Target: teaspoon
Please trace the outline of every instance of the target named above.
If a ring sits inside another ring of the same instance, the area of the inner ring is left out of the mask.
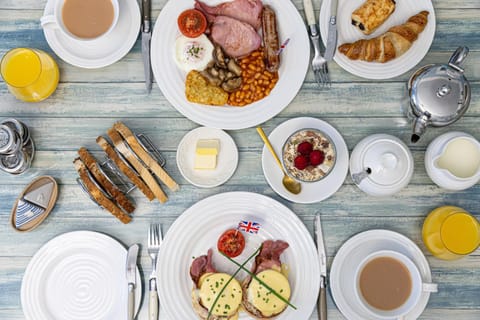
[[[285,171],[281,162],[273,148],[268,138],[261,127],[256,127],[257,131],[260,136],[264,142],[270,152],[276,161],[282,171],[284,175],[282,181],[282,183],[286,189],[290,192],[294,194],[299,194],[301,191],[301,184],[297,181],[290,177]]]

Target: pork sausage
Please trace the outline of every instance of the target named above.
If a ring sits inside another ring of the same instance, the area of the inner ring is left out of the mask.
[[[277,28],[276,15],[273,9],[269,5],[264,5],[262,13],[262,27],[264,47],[266,69],[270,72],[274,72],[278,71],[280,64],[280,57],[278,53],[279,47],[280,49],[279,38]]]

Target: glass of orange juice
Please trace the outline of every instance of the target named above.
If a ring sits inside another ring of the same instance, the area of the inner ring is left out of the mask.
[[[36,102],[44,100],[54,92],[59,82],[59,69],[54,59],[49,55],[43,51],[37,49],[25,48],[16,48],[7,52],[3,57],[0,64],[0,69],[2,77],[6,83],[9,90],[17,99],[29,102]]]
[[[423,240],[427,248],[435,257],[446,260],[455,260],[463,257],[475,251],[480,246],[480,222],[473,216],[461,208],[453,206],[442,206],[429,213],[424,222],[422,232]]]

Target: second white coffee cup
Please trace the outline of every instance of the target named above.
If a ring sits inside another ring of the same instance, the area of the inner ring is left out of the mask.
[[[381,250],[368,255],[358,266],[355,273],[355,295],[359,306],[361,306],[363,311],[373,319],[391,320],[398,319],[403,319],[418,303],[421,296],[422,292],[437,292],[437,285],[432,283],[424,283],[417,267],[408,257],[398,252],[389,250]],[[403,297],[400,301],[398,306],[394,305],[399,301],[392,303],[395,307],[392,309],[387,306],[392,302],[386,300],[384,307],[380,306],[383,300],[388,298],[392,291],[399,292],[403,291]],[[406,279],[402,282],[397,282],[402,278]],[[410,283],[407,282],[409,277]]]
[[[53,14],[43,16],[40,20],[42,27],[47,28],[49,27],[58,28],[62,34],[71,39],[81,41],[90,41],[99,39],[109,34],[116,26],[119,16],[119,4],[118,0],[55,0]]]

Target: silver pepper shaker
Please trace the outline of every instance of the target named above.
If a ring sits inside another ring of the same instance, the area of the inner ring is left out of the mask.
[[[28,128],[24,123],[16,119],[11,118],[3,120],[0,124],[0,169],[11,174],[21,174],[30,168],[35,152],[35,147]]]

